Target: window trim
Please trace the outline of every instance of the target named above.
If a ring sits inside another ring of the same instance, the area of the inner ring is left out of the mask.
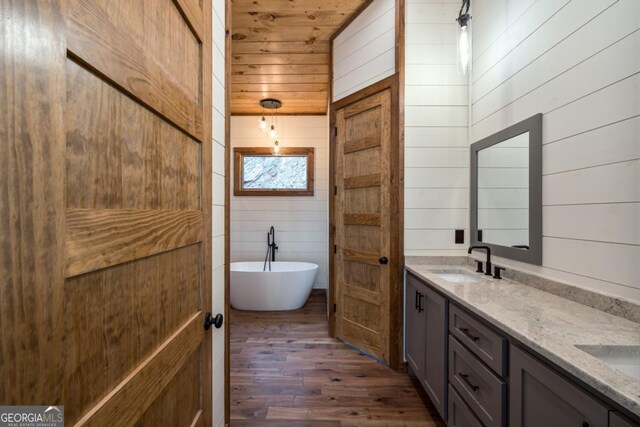
[[[314,147],[290,147],[280,148],[280,154],[274,155],[272,149],[268,147],[238,147],[234,149],[234,196],[314,196]],[[260,189],[245,189],[243,186],[243,158],[246,156],[252,156],[279,157],[294,156],[298,157],[307,156],[307,189],[278,189],[274,188]]]

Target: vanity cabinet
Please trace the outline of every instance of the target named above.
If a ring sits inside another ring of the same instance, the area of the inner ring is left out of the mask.
[[[574,384],[558,374],[519,348],[511,345],[510,350],[510,427],[534,427],[538,426],[553,427],[577,426],[588,427],[608,427],[609,410],[594,397]]]
[[[408,363],[441,416],[445,421],[447,418],[447,340],[448,318],[448,304],[446,298],[425,285],[411,274],[407,274],[405,299],[406,307],[405,323],[406,327],[406,358]]]
[[[428,283],[407,272],[406,281],[405,310],[406,358],[410,369],[418,378],[422,386],[442,417],[450,427],[540,427],[563,427],[567,426],[586,427],[629,427],[635,424],[608,406],[599,398],[535,356],[502,330],[484,321],[477,315],[461,307],[437,291]]]

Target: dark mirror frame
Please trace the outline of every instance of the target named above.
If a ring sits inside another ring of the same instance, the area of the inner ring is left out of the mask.
[[[471,197],[470,204],[471,245],[485,245],[489,247],[494,255],[536,265],[542,265],[542,114],[539,113],[531,117],[472,144],[470,152],[471,162],[470,177],[471,181],[470,192]],[[529,250],[498,245],[477,240],[478,232],[477,222],[478,216],[477,208],[478,152],[483,149],[484,149],[529,131]]]

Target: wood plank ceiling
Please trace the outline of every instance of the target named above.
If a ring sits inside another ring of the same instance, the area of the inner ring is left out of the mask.
[[[366,0],[232,0],[231,85],[231,115],[261,114],[260,99],[275,98],[284,102],[277,114],[326,114],[328,102],[329,64],[329,39]]]

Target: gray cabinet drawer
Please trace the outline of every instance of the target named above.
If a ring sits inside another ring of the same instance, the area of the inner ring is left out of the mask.
[[[629,420],[625,418],[616,412],[610,412],[609,415],[609,427],[636,427],[640,424],[635,424]]]
[[[486,427],[500,427],[506,425],[506,384],[490,370],[481,363],[479,359],[468,350],[454,337],[450,335],[449,340],[449,381]]]
[[[483,427],[482,424],[473,413],[460,396],[450,384],[449,387],[449,408],[448,412],[449,416],[448,421],[448,427]]]
[[[473,316],[465,312],[456,305],[451,303],[449,317],[450,315],[449,324],[450,333],[463,343],[475,354],[501,377],[505,377],[507,373],[506,358],[508,343],[506,339],[483,324]]]

